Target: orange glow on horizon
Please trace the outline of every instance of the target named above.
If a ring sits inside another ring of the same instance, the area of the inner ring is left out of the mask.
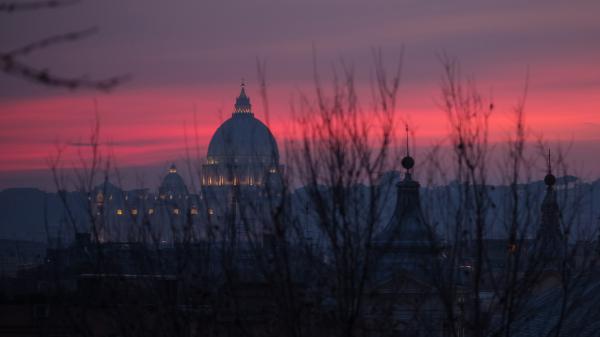
[[[190,156],[204,158],[210,138],[220,123],[230,116],[237,91],[233,88],[214,88],[210,90],[173,89],[125,91],[118,91],[112,94],[94,97],[90,94],[58,96],[25,100],[6,100],[0,103],[0,139],[0,171],[47,169],[47,158],[56,153],[56,144],[68,144],[63,164],[67,166],[78,165],[77,153],[85,153],[94,115],[94,99],[97,100],[101,126],[101,139],[104,151],[113,155],[118,166],[136,166],[169,162],[186,157],[186,132]],[[600,122],[597,111],[600,106],[600,97],[591,96],[589,92],[573,90],[554,93],[530,94],[526,104],[526,121],[530,128],[532,136],[542,135],[547,139],[561,139],[600,142]],[[436,88],[415,88],[414,90],[400,93],[399,118],[408,118],[417,139],[417,145],[426,146],[444,138],[448,130],[445,114],[435,106]],[[269,97],[283,97],[287,99],[270,102],[270,126],[282,153],[285,140],[292,136],[293,120],[286,94],[282,88]],[[509,93],[495,99],[496,111],[491,120],[492,141],[502,141],[511,130],[510,111],[519,96]],[[258,93],[250,90],[255,116],[265,122]],[[196,113],[196,127],[194,127],[194,109]],[[405,136],[401,131],[397,136],[401,139]]]

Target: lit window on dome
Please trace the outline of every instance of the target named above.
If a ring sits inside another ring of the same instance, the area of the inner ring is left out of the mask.
[[[138,214],[138,210],[136,209],[132,209],[131,212],[132,215],[137,215]]]
[[[271,168],[269,172],[272,173],[276,173],[277,172],[275,168]]]
[[[179,215],[180,211],[178,208],[174,208],[176,209],[173,209],[173,214],[178,215]]]
[[[209,215],[213,215],[214,214],[214,210],[212,208],[208,208],[208,213]]]
[[[198,213],[198,209],[194,207],[192,209],[191,207],[190,213],[193,215],[197,215]]]
[[[172,200],[173,199],[173,195],[169,195],[169,199]]]
[[[153,213],[154,215],[154,210],[155,209],[151,208],[148,210],[148,214],[152,215]]]
[[[121,209],[117,209],[116,212],[117,215],[123,215],[123,210]]]

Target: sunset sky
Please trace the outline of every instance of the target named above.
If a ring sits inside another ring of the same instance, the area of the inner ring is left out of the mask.
[[[300,92],[309,92],[312,84],[312,45],[317,51],[319,68],[327,78],[332,63],[342,59],[355,66],[359,88],[368,89],[371,76],[372,48],[380,48],[391,65],[404,48],[404,63],[398,114],[412,120],[420,146],[426,146],[443,137],[447,129],[443,113],[436,106],[442,69],[437,55],[444,52],[460,60],[464,74],[474,79],[482,92],[493,97],[496,107],[493,123],[497,141],[509,130],[509,114],[521,95],[529,73],[529,89],[526,103],[527,119],[533,137],[542,136],[547,140],[573,144],[570,155],[574,165],[587,177],[600,178],[600,1],[452,1],[349,1],[345,0],[273,1],[240,1],[88,0],[62,9],[0,14],[0,51],[6,51],[50,35],[97,26],[98,34],[73,43],[57,45],[35,53],[26,59],[31,64],[63,75],[99,78],[130,73],[130,80],[109,93],[88,90],[74,91],[46,87],[0,72],[0,188],[29,186],[50,189],[46,158],[53,153],[57,142],[70,144],[66,161],[73,161],[74,155],[89,134],[96,101],[100,116],[104,141],[110,144],[118,165],[131,175],[139,171],[151,183],[171,161],[180,162],[185,155],[184,122],[191,137],[195,110],[203,155],[213,131],[231,114],[241,78],[245,78],[256,116],[265,121],[256,78],[256,58],[266,60],[270,105],[270,127],[280,143],[290,135],[286,132],[291,121],[290,103]]]

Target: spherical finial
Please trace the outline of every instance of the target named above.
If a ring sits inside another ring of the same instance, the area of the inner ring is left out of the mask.
[[[556,181],[556,177],[552,174],[550,173],[545,176],[544,181],[545,184],[550,187],[551,186],[555,185]]]
[[[409,170],[413,168],[415,163],[414,159],[410,156],[406,156],[402,159],[401,163],[403,168],[404,168],[407,170]]]

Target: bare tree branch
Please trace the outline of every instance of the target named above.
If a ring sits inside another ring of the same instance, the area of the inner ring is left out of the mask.
[[[98,80],[90,80],[85,77],[73,78],[62,77],[57,75],[50,74],[49,70],[45,69],[38,69],[17,61],[9,55],[4,54],[0,56],[0,68],[4,73],[22,77],[32,81],[46,85],[67,88],[72,90],[84,88],[89,88],[104,91],[109,91],[118,85],[128,80],[131,76],[127,75],[116,76]]]
[[[56,35],[48,37],[38,41],[33,42],[21,47],[5,53],[2,53],[3,56],[6,55],[11,57],[24,56],[36,50],[46,48],[53,45],[68,42],[73,42],[86,37],[94,34],[98,32],[98,27],[90,27],[85,29]]]
[[[80,0],[49,0],[47,1],[34,1],[22,3],[18,2],[12,2],[0,3],[0,12],[9,12],[7,13],[18,11],[27,11],[52,8],[52,9],[66,6],[74,4],[80,2]]]
[[[129,75],[125,75],[113,76],[105,79],[95,80],[89,79],[84,76],[77,78],[72,78],[51,74],[48,69],[40,69],[20,61],[18,57],[28,55],[38,50],[53,46],[54,45],[69,42],[74,42],[94,34],[98,31],[97,27],[91,27],[86,29],[52,36],[25,45],[19,48],[6,52],[0,53],[0,70],[6,74],[17,76],[39,83],[50,86],[67,88],[73,90],[83,88],[89,88],[104,91],[108,91],[129,79]],[[0,11],[11,6],[0,4]],[[57,1],[49,1],[52,3]]]

